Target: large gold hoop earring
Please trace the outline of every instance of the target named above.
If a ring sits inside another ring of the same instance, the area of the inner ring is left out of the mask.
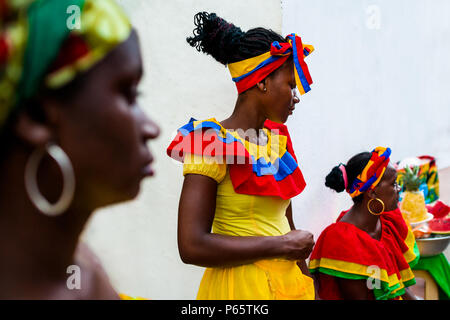
[[[384,203],[381,199],[377,198],[373,199],[370,199],[367,205],[367,208],[371,214],[376,216],[380,215],[384,212],[385,208],[385,204]],[[382,206],[382,211],[378,213],[373,212],[370,207],[370,203],[374,200],[376,200],[380,202]]]

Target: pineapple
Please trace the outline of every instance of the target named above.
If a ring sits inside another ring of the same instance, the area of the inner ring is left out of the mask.
[[[419,191],[419,188],[422,182],[422,180],[418,174],[419,172],[419,167],[417,166],[412,169],[409,166],[405,167],[405,172],[401,176],[401,181],[405,189],[404,196],[400,208],[404,216],[409,223],[416,223],[427,219],[427,211],[424,197],[423,192]]]

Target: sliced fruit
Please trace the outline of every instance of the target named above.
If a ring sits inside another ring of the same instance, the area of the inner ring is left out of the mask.
[[[440,218],[436,218],[428,222],[428,225],[432,233],[441,234],[450,234],[450,216],[446,216],[448,217]]]

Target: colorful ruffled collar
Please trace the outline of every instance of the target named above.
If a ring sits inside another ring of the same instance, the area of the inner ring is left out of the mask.
[[[216,158],[217,161],[224,161],[229,167],[230,178],[237,193],[266,196],[277,196],[287,200],[302,192],[306,184],[297,162],[288,131],[286,126],[267,120],[264,127],[264,131],[268,137],[267,145],[259,145],[246,140],[237,131],[227,130],[214,118],[201,121],[192,119],[185,125],[179,129],[177,135],[167,149],[167,155],[183,163],[186,154],[193,154]]]

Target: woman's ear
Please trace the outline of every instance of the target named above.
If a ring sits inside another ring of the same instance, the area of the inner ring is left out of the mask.
[[[15,123],[13,127],[14,134],[23,141],[33,147],[43,147],[48,143],[56,140],[55,132],[55,128],[57,128],[61,119],[61,113],[63,109],[57,100],[50,98],[41,98],[37,98],[29,103],[34,104],[29,107],[33,112],[25,110],[21,112],[17,115]],[[32,113],[35,114],[33,117]]]
[[[371,199],[376,199],[377,197],[376,193],[375,193],[374,189],[371,189],[366,192],[367,196]]]
[[[13,128],[15,135],[24,142],[34,147],[43,146],[50,142],[55,140],[55,129],[58,125],[62,108],[61,107],[56,100],[50,99],[39,99],[39,102],[31,102],[36,104],[29,107],[32,108],[36,108],[41,110],[33,110],[36,112],[30,112],[26,110],[23,111],[18,114]],[[32,113],[40,114],[38,116],[33,116]]]
[[[53,139],[53,135],[52,131],[49,126],[43,123],[39,122],[35,120],[26,112],[22,112],[17,116],[14,128],[14,132],[16,136],[27,144],[33,147],[40,147],[45,145]]]
[[[267,91],[267,87],[266,86],[265,81],[263,82],[258,82],[256,85],[258,89],[262,92],[266,92]]]

